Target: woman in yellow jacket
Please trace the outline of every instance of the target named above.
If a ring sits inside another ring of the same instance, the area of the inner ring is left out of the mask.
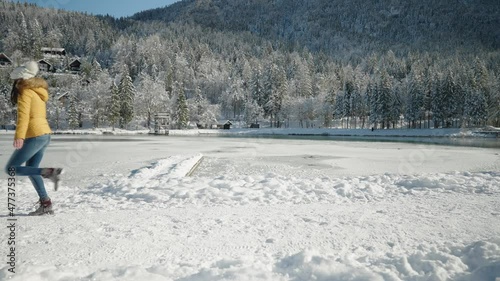
[[[53,181],[57,191],[57,186],[62,169],[58,168],[38,168],[51,138],[51,131],[46,116],[46,103],[48,99],[48,86],[46,81],[41,78],[35,77],[38,72],[38,63],[31,61],[15,69],[10,76],[14,81],[11,96],[11,101],[14,106],[17,104],[17,123],[14,141],[14,148],[16,149],[5,167],[5,171],[11,176],[28,176],[38,193],[40,206],[35,211],[30,213],[30,215],[36,215],[53,214],[52,203],[46,191],[42,177],[47,178]],[[25,166],[21,165],[26,162]]]

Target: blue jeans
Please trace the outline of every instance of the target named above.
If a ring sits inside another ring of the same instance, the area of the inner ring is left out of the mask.
[[[15,150],[7,164],[5,168],[6,173],[10,167],[14,167],[15,169],[16,176],[28,176],[32,183],[41,200],[49,198],[48,197],[41,174],[42,169],[39,166],[45,151],[51,140],[51,136],[49,134],[31,138],[25,139],[23,147],[19,150]],[[25,162],[26,166],[20,166]]]

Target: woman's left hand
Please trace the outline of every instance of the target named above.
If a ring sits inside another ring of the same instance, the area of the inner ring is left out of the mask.
[[[21,149],[22,148],[24,143],[24,139],[15,139],[14,142],[13,146],[17,149]]]

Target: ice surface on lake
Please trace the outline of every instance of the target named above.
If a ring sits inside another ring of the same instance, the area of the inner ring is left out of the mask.
[[[16,274],[11,274],[5,264],[0,267],[0,280],[19,280],[166,280],[189,281],[222,280],[388,280],[489,281],[500,275],[500,161],[498,149],[468,148],[413,144],[261,139],[241,139],[182,137],[148,138],[125,142],[99,141],[93,138],[70,142],[55,136],[43,164],[66,167],[62,188],[57,193],[47,184],[56,212],[54,217],[18,217]],[[37,199],[30,180],[19,178],[16,190],[17,210],[20,215],[29,212]],[[1,151],[0,160],[4,164],[13,149]],[[10,139],[0,138],[1,148],[10,147]],[[201,163],[190,177],[185,176],[202,157]],[[0,178],[0,185],[6,187],[8,182],[5,175]],[[0,251],[5,258],[7,247],[5,242]],[[0,193],[5,199],[8,193],[5,187]],[[5,228],[0,234],[6,240],[8,234]]]

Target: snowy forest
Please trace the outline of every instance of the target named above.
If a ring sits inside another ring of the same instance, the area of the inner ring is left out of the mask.
[[[13,3],[5,0],[0,2],[0,51],[13,61],[13,65],[0,66],[0,125],[15,124],[15,112],[9,101],[12,84],[9,74],[15,66],[29,59],[37,60],[44,59],[59,67],[57,71],[41,73],[49,83],[51,96],[48,106],[48,116],[53,129],[92,127],[151,128],[155,113],[170,112],[173,128],[206,127],[228,120],[238,121],[246,126],[256,123],[271,127],[394,128],[429,128],[474,127],[489,125],[500,127],[500,5],[494,1],[461,1],[443,8],[423,5],[422,9],[409,12],[387,0],[361,6],[360,1],[252,1],[235,0],[228,5],[227,1],[185,0],[164,8],[141,12],[129,18],[117,18],[43,8],[30,4]],[[67,58],[44,58],[40,50],[44,47],[66,48]],[[75,57],[82,61],[82,70],[77,74],[64,70],[64,65]],[[467,10],[469,18],[478,20],[456,22],[457,14]],[[408,1],[407,5],[417,5],[417,1]],[[300,9],[312,11],[304,16]],[[331,9],[334,2],[341,8]]]

